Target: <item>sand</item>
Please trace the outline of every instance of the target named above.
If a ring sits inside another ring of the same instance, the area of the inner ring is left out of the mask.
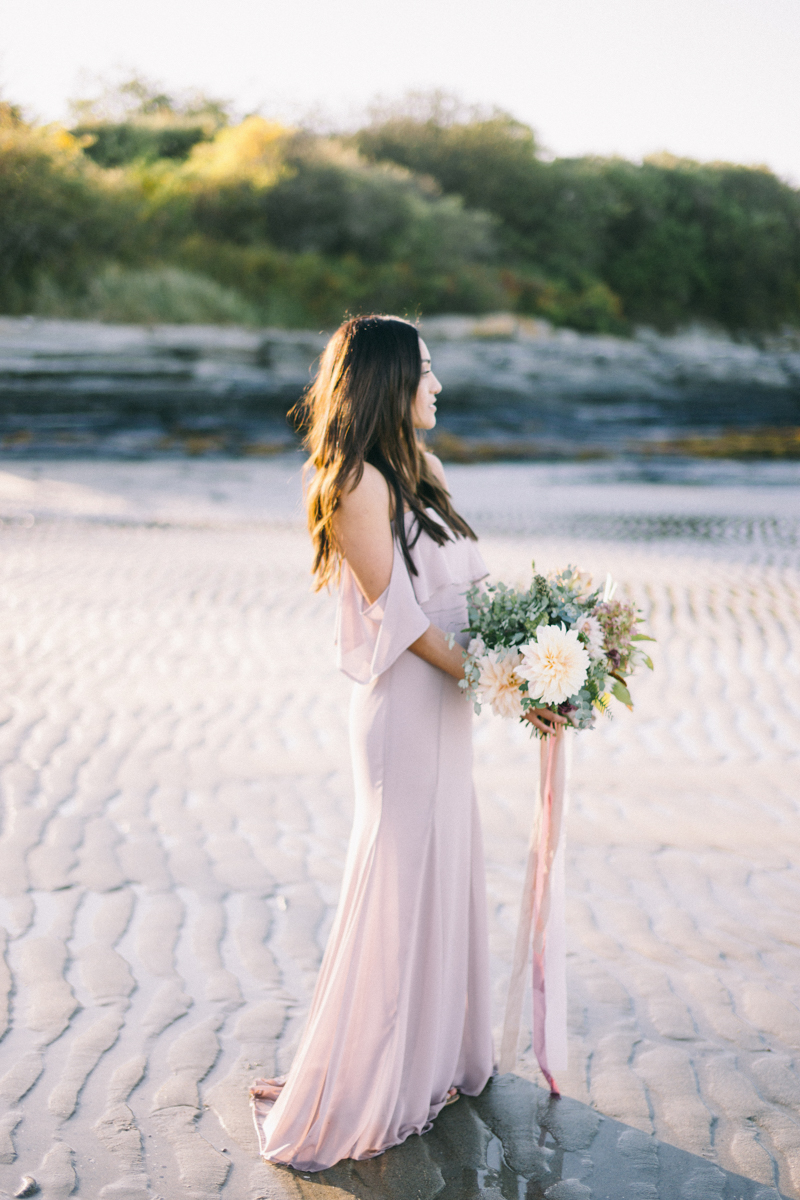
[[[34,1175],[46,1199],[333,1197],[346,1192],[258,1164],[246,1096],[249,1078],[289,1066],[338,894],[352,805],[345,725],[349,685],[332,664],[333,601],[308,590],[309,551],[297,511],[297,460],[268,463],[32,463],[0,473],[0,595],[3,680],[0,696],[0,782],[5,806],[0,849],[0,1189],[12,1193],[24,1173]],[[575,747],[568,839],[570,1070],[560,1082],[567,1097],[763,1185],[763,1196],[800,1196],[800,832],[798,827],[800,680],[799,488],[671,488],[583,483],[530,468],[455,468],[455,496],[486,534],[481,545],[494,573],[510,581],[524,576],[532,554],[541,568],[572,561],[626,581],[657,636],[655,676],[635,680],[636,708],[580,737]],[[476,775],[486,834],[495,1019],[500,1023],[536,780],[536,750],[518,727],[484,715],[475,721]],[[670,537],[658,542],[620,540],[671,516]],[[539,1079],[529,1051],[523,1052],[518,1073]]]

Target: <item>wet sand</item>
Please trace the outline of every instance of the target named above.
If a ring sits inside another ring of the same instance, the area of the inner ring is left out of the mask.
[[[258,1163],[245,1090],[251,1077],[285,1069],[291,1061],[337,897],[352,807],[345,721],[350,686],[332,665],[333,600],[308,591],[309,550],[296,511],[296,460],[268,463],[71,463],[5,468],[0,477],[0,590],[3,684],[0,700],[0,782],[5,806],[0,853],[0,1189],[12,1194],[22,1174],[33,1174],[47,1198],[301,1197],[446,1195],[436,1183],[403,1185],[403,1151],[382,1158],[380,1186],[298,1178]],[[524,578],[532,554],[541,568],[573,562],[627,581],[657,638],[655,675],[635,680],[636,708],[580,737],[575,747],[568,839],[570,1070],[559,1082],[579,1111],[603,1114],[761,1185],[760,1196],[800,1196],[800,837],[798,830],[800,679],[800,557],[792,531],[800,514],[800,489],[675,489],[540,485],[524,468],[455,469],[453,493],[478,526],[487,563],[503,579]],[[496,1023],[500,1023],[536,781],[536,749],[518,727],[484,715],[475,721],[476,777],[485,827]],[[647,512],[679,517],[675,537],[648,543],[614,540]],[[705,539],[680,530],[697,516],[718,522]],[[453,1196],[506,1195],[485,1182]],[[518,1074],[541,1083],[528,1050]],[[559,1184],[552,1197],[587,1196]]]

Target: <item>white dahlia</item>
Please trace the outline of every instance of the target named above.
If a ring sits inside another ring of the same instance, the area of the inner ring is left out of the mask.
[[[516,670],[518,675],[529,682],[529,696],[546,704],[557,704],[566,700],[577,692],[585,680],[590,661],[588,653],[578,639],[577,629],[566,630],[562,625],[538,626],[535,640],[521,646],[522,662]]]
[[[597,617],[589,615],[583,615],[571,626],[576,632],[584,634],[587,638],[588,643],[587,647],[590,657],[597,659],[602,657],[604,653],[604,633],[601,625]]]
[[[519,690],[522,679],[516,672],[522,660],[520,653],[516,651],[492,650],[478,660],[480,675],[478,686],[481,701],[490,705],[496,716],[510,718],[522,716],[522,695]]]

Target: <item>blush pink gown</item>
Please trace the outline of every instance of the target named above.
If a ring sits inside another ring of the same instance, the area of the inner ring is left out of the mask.
[[[306,1171],[321,1170],[345,1158],[366,1159],[428,1129],[452,1086],[469,1095],[481,1093],[492,1071],[486,900],[481,833],[472,780],[472,707],[455,680],[407,650],[432,622],[465,643],[466,589],[487,572],[473,541],[459,538],[440,547],[423,531],[411,552],[418,574],[411,576],[396,542],[390,587],[368,607],[344,564],[337,617],[339,666],[355,683],[350,714],[351,748],[355,781],[355,812],[340,900],[303,1035],[289,1073],[274,1105],[257,1100],[253,1104],[262,1157]],[[407,515],[407,533],[414,538],[413,517]]]

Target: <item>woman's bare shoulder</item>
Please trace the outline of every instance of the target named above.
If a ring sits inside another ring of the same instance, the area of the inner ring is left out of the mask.
[[[429,467],[439,483],[447,490],[449,490],[443,465],[438,457],[430,451],[424,451],[425,457]]]
[[[379,470],[369,463],[364,463],[360,478],[356,480],[355,471],[344,484],[338,509],[345,515],[360,513],[371,511],[388,512],[389,504],[389,489],[386,479]]]

